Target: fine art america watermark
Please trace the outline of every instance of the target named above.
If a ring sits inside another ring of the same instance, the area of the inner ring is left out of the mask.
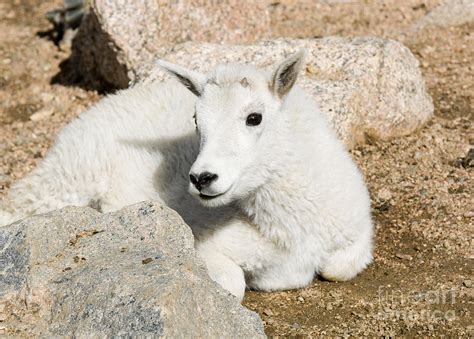
[[[455,309],[448,307],[456,303],[457,291],[454,289],[445,290],[440,288],[421,292],[417,291],[404,292],[392,288],[381,286],[378,290],[378,298],[380,310],[377,315],[379,320],[387,320],[398,321],[403,320],[411,322],[423,320],[428,322],[447,321],[454,321],[457,317]],[[412,307],[417,304],[422,307]]]

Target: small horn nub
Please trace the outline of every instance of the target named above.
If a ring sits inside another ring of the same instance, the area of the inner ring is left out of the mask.
[[[217,85],[218,86],[216,79],[212,78],[210,78],[209,80],[208,78],[207,84],[213,85]]]
[[[246,88],[247,87],[249,87],[249,83],[246,77],[244,77],[240,82],[241,85]]]

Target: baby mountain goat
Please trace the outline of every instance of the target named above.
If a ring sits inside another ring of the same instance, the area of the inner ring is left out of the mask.
[[[160,66],[176,77],[181,83],[158,83],[136,86],[105,98],[64,128],[47,156],[31,174],[14,185],[4,209],[0,211],[0,226],[34,214],[43,213],[69,205],[93,205],[101,211],[108,212],[145,200],[161,201],[177,211],[191,227],[196,239],[196,249],[206,263],[210,276],[223,287],[242,300],[246,287],[266,291],[299,288],[309,285],[317,273],[329,280],[347,280],[353,278],[371,262],[373,229],[371,220],[369,195],[360,172],[311,98],[294,84],[304,56],[301,52],[286,59],[272,72],[241,65],[220,66],[206,76],[166,62],[159,62]]]

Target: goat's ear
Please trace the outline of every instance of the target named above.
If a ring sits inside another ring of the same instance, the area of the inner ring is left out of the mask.
[[[202,74],[168,62],[162,60],[158,60],[157,63],[160,67],[172,75],[196,96],[201,96],[205,82],[206,77]]]
[[[280,98],[284,98],[289,92],[295,83],[297,79],[298,73],[303,63],[304,58],[306,54],[305,50],[302,50],[294,54],[289,57],[282,62],[273,73],[270,85],[270,89],[274,94]]]

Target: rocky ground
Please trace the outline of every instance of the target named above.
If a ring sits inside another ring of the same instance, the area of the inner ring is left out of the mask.
[[[473,225],[474,215],[472,158],[467,157],[469,149],[474,148],[473,120],[474,104],[474,22],[454,26],[426,28],[414,33],[410,31],[411,24],[434,8],[440,1],[407,0],[402,4],[389,0],[342,3],[336,12],[329,4],[308,5],[305,21],[295,23],[296,18],[281,6],[288,6],[288,1],[275,2],[272,8],[273,35],[299,37],[330,35],[352,36],[375,35],[401,40],[408,45],[418,58],[435,104],[435,117],[425,127],[409,136],[387,142],[373,142],[351,151],[365,174],[372,197],[374,216],[377,232],[374,265],[351,282],[337,283],[316,280],[310,287],[302,290],[273,293],[248,292],[243,304],[260,314],[265,323],[267,334],[279,336],[338,335],[440,335],[473,336]],[[5,196],[13,182],[28,173],[46,153],[59,129],[103,95],[91,90],[77,77],[68,77],[60,66],[68,58],[70,51],[67,45],[59,49],[47,38],[50,25],[44,18],[44,13],[60,5],[62,1],[11,0],[0,3],[0,128],[0,197]]]

